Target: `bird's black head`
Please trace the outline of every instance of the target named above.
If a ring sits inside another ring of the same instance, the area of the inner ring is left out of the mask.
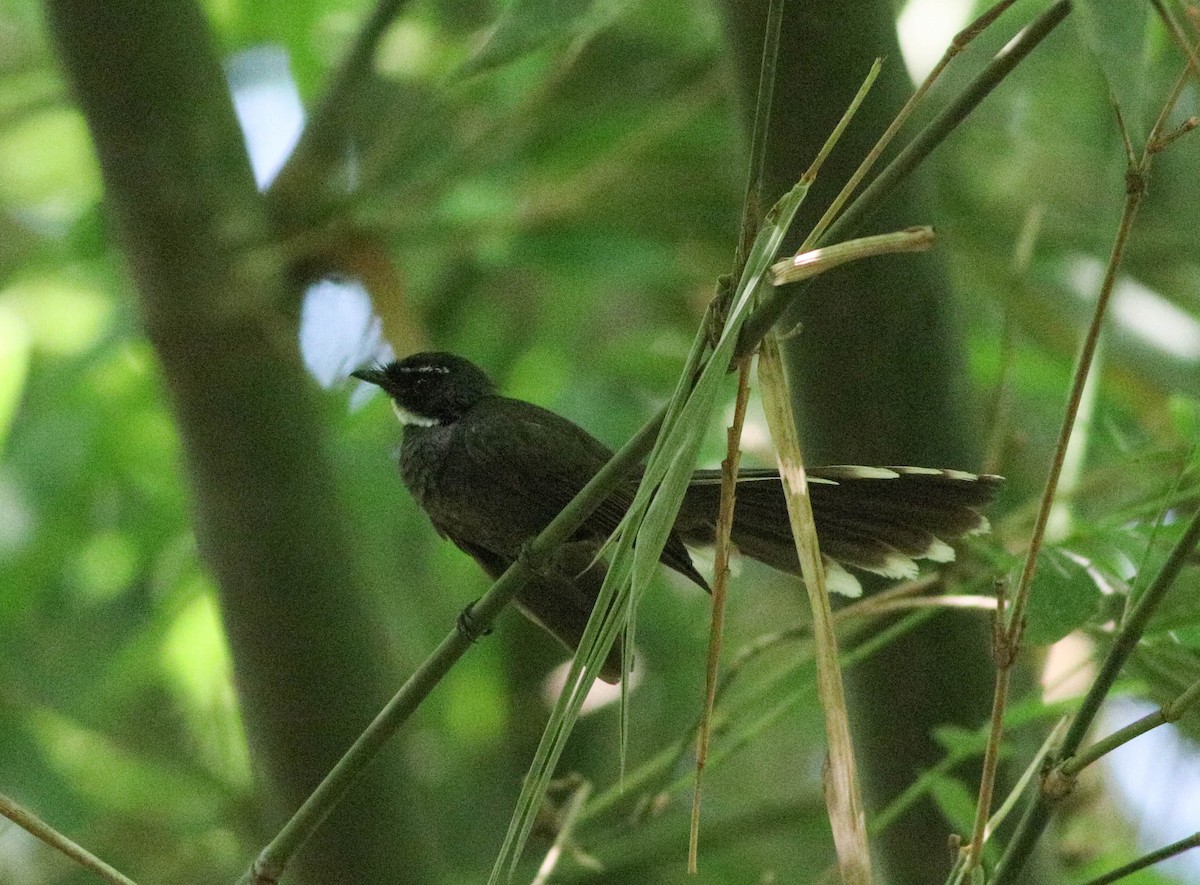
[[[392,400],[395,411],[402,424],[423,426],[444,425],[458,420],[469,408],[482,399],[495,394],[495,387],[481,369],[466,359],[445,352],[422,352],[384,366],[359,370],[351,373],[355,377],[381,387]]]

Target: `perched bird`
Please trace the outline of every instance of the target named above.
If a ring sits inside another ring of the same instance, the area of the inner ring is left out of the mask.
[[[355,371],[352,376],[383,388],[404,428],[398,463],[402,480],[440,533],[473,557],[491,577],[498,578],[612,455],[611,450],[572,421],[530,403],[500,395],[487,375],[470,361],[449,353],[425,352],[382,366]],[[834,466],[807,470],[814,519],[831,582],[858,583],[840,564],[897,579],[915,576],[919,557],[943,563],[955,557],[947,541],[989,529],[981,510],[1002,482],[1001,477],[930,468]],[[577,647],[607,569],[599,550],[634,500],[636,475],[604,501],[515,598],[519,609],[573,650]],[[732,541],[742,553],[785,572],[800,573],[778,472],[753,468],[739,473]],[[720,471],[704,470],[695,473],[660,561],[707,590],[707,582],[694,567],[686,545],[713,544],[720,491]],[[620,680],[620,648],[614,645],[600,674],[608,682]]]

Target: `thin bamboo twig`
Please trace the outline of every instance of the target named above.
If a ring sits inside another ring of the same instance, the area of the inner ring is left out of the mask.
[[[694,735],[699,726],[698,722],[686,731],[684,737],[665,748],[638,769],[627,775],[622,783],[606,789],[596,796],[583,811],[580,819],[589,820],[607,811],[627,795],[638,790],[663,774],[677,768],[682,758],[694,744]],[[738,675],[766,652],[789,641],[798,641],[808,634],[810,625],[806,623],[763,636],[743,647],[726,670],[718,686],[717,701],[721,701]],[[872,611],[864,607],[879,597],[867,597],[835,612],[835,620],[841,625],[850,621],[870,617]],[[882,592],[879,596],[901,593],[916,593],[937,583],[938,575],[927,575]],[[848,668],[887,642],[880,641],[878,646],[863,644],[846,653],[844,666]],[[715,721],[714,734],[720,733],[726,724],[718,717]],[[885,633],[870,641],[887,640],[899,634]]]
[[[1124,208],[1091,321],[1080,351],[1059,434],[1022,571],[1014,596],[1008,627],[996,648],[997,675],[991,720],[993,726],[983,764],[975,822],[969,846],[966,867],[967,875],[982,864],[983,844],[997,770],[1003,730],[1003,712],[1007,701],[1010,677],[1022,640],[1029,597],[1048,523],[1071,438],[1102,330],[1103,323],[1136,216],[1145,195],[1144,169],[1131,168],[1127,176],[1127,190]]]
[[[869,827],[872,836],[877,836],[894,823],[918,801],[930,791],[929,780],[925,775],[915,781],[870,820]],[[1017,801],[1032,777],[1040,771],[1042,762],[1055,745],[1065,730],[1066,717],[1063,717],[1045,741],[989,824],[989,832],[995,830],[999,823]],[[956,767],[976,755],[975,751],[951,751],[934,765],[929,773],[935,775],[947,774]],[[980,736],[985,739],[986,735],[980,727]]]
[[[1085,768],[1126,743],[1164,724],[1175,722],[1194,704],[1200,700],[1200,681],[1196,681],[1184,692],[1158,710],[1139,719],[1091,745],[1075,755],[1062,761],[1057,768],[1059,775],[1072,779]]]
[[[1159,849],[1107,873],[1088,881],[1085,885],[1109,885],[1162,861],[1196,847],[1200,846],[1200,831],[1185,838]]]
[[[1116,636],[1103,665],[1073,722],[1062,749],[1062,756],[1073,755],[1081,744],[1105,697],[1115,682],[1123,665],[1139,641],[1151,616],[1191,556],[1200,539],[1200,510],[1198,510],[1152,582],[1125,621]]]
[[[991,429],[983,461],[983,473],[999,473],[1009,432],[1012,412],[1012,375],[1015,363],[1016,325],[1010,310],[1006,306],[1003,310],[1003,328],[1001,336],[1000,373],[996,383],[991,419]],[[1030,264],[1040,229],[1044,210],[1041,204],[1036,204],[1027,211],[1013,249],[1012,263],[1014,272],[1019,275],[1026,273]]]
[[[74,861],[84,868],[96,874],[112,885],[137,885],[134,881],[97,857],[52,827],[31,811],[4,794],[0,794],[0,814],[30,834]]]
[[[698,721],[683,738],[666,747],[634,771],[627,774],[622,782],[597,794],[581,813],[579,821],[589,821],[608,811],[629,794],[643,788],[651,781],[676,768],[683,757],[694,744],[693,735],[699,726]],[[932,573],[896,585],[877,594],[863,598],[834,612],[834,621],[840,627],[859,621],[868,621],[879,615],[904,610],[905,599],[940,584],[940,575]],[[804,623],[762,636],[743,647],[734,657],[722,676],[717,693],[717,703],[721,701],[737,677],[761,656],[785,643],[800,640],[809,634],[811,625]],[[848,669],[917,623],[901,621],[895,633],[885,631],[844,654],[843,667]],[[713,730],[714,736],[726,730],[730,721],[717,718]],[[911,610],[932,609],[918,604],[924,597],[912,598]],[[942,597],[929,597],[935,601]]]
[[[1065,733],[1069,720],[1069,716],[1063,716],[1046,737],[1001,805],[989,819],[985,828],[984,839],[985,843],[1011,812],[1037,773],[1044,777],[1044,762],[1059,743]],[[970,853],[959,844],[957,856],[949,877],[948,882],[961,883],[971,881]]]
[[[716,545],[712,594],[712,612],[707,660],[705,701],[697,741],[695,779],[689,836],[688,873],[698,873],[698,848],[703,769],[707,761],[711,731],[711,721],[716,697],[730,570],[729,566],[737,477],[741,455],[741,439],[749,394],[749,380],[752,359],[746,358],[741,362],[733,421],[727,432],[727,453],[722,465],[722,482],[716,530]]]
[[[960,594],[948,594],[944,595],[901,599],[878,605],[872,611],[873,615],[899,611],[909,611],[922,608],[991,611],[996,611],[997,602],[995,598],[982,595]]]
[[[918,604],[927,599],[936,600],[944,597],[914,597],[913,595],[937,585],[941,576],[935,573],[921,576],[856,601],[835,611],[832,620],[839,627],[861,620],[868,621],[883,614],[921,608],[936,608]],[[812,626],[811,622],[797,624],[782,630],[762,635],[739,650],[722,676],[716,691],[716,701],[720,701],[728,692],[735,681],[754,662],[768,652],[789,642],[797,642],[811,635]],[[686,744],[679,752],[680,758],[686,750]]]
[[[880,615],[893,612],[936,607],[918,605],[925,597],[908,598],[940,582],[940,575],[930,574],[902,583],[838,609],[833,614],[833,621],[839,628],[855,621],[868,621]],[[789,642],[796,642],[811,636],[812,626],[811,622],[797,624],[780,631],[762,635],[739,650],[721,677],[716,690],[716,703],[722,700],[738,677],[748,669],[751,664],[768,652]],[[676,758],[670,767],[675,767],[691,745],[689,740],[680,745]],[[846,657],[850,661],[858,651],[858,647]],[[903,604],[909,601],[913,602],[910,607]],[[701,727],[698,722],[693,731]]]
[[[698,873],[698,846],[703,769],[707,761],[724,625],[729,574],[729,561],[737,476],[741,453],[740,443],[748,399],[751,359],[741,360],[733,421],[727,435],[727,453],[724,462],[716,531],[710,638],[706,671],[705,702],[698,731],[694,790],[689,834],[688,873]],[[762,205],[762,175],[765,162],[782,24],[783,0],[771,0],[767,11],[746,189],[731,279],[739,279],[761,223]]]
[[[761,222],[762,208],[762,173],[765,163],[782,21],[783,0],[770,0],[766,21],[750,153],[750,162],[731,279],[737,280],[740,276]]]
[[[1064,20],[1071,10],[1069,0],[1059,0],[1025,28],[989,62],[963,91],[949,104],[903,149],[829,228],[826,239],[834,241],[844,239],[876,211],[889,193],[983,101],[1024,58]],[[956,51],[961,52],[966,42],[958,44]],[[969,36],[975,37],[979,31],[972,31]]]
[[[828,225],[828,219],[834,218],[882,152],[887,143],[899,128],[907,114],[916,103],[911,97],[905,105],[842,188],[805,239],[799,251],[803,251],[820,241]],[[877,58],[873,64],[866,79],[827,142],[805,174],[806,178],[815,178],[816,172],[824,162],[857,111],[882,69],[882,60]]]
[[[1135,156],[1118,106],[1115,111],[1130,162],[1126,174],[1126,199],[1093,318],[1080,356],[1063,425],[1016,596],[1006,643],[1010,668],[1021,641],[1025,609],[1062,462],[1100,332],[1104,309],[1109,301],[1137,213],[1144,199],[1155,147],[1170,116],[1181,97],[1191,59],[1174,86],[1146,139],[1140,158]],[[1152,612],[1175,580],[1183,561],[1200,538],[1200,512],[1179,543],[1184,545],[1190,536],[1190,546],[1181,553],[1178,544],[1162,570],[1120,626],[1117,637],[1069,729],[1054,765],[1075,753],[1130,653],[1139,641]],[[1027,809],[996,871],[995,885],[1002,885],[1016,875],[1049,819],[1049,799],[1064,783],[1045,780],[1041,791]],[[987,813],[984,804],[986,780],[994,779],[1001,735],[998,730],[990,741],[981,780],[980,800],[967,868],[981,864],[982,832],[979,816]],[[999,667],[996,702],[1005,703],[998,690],[1004,668]],[[1178,553],[1181,562],[1173,566]]]
[[[955,36],[938,62],[910,97],[854,172],[841,192],[831,203],[813,229],[809,244],[820,242],[850,196],[874,166],[886,148],[903,127],[947,66],[981,33],[1002,14],[1016,0],[1000,0]]]
[[[1192,61],[1190,57],[1188,62],[1176,80],[1169,97],[1154,125],[1145,147],[1142,164],[1148,168],[1150,156],[1163,150],[1178,138],[1195,128],[1194,117],[1184,121],[1178,128],[1164,135],[1171,114],[1181,97],[1190,77]],[[1193,48],[1192,55],[1196,54]]]
[[[1174,100],[1165,107],[1155,126],[1147,148],[1150,153],[1156,153],[1165,149],[1176,140],[1196,128],[1200,125],[1200,117],[1190,116],[1169,132],[1163,132],[1166,116],[1182,93],[1183,82],[1189,71],[1200,80],[1200,55],[1197,44],[1190,42],[1171,11],[1159,0],[1151,0],[1152,5],[1162,20],[1176,46],[1187,58],[1187,65],[1180,81],[1176,85]],[[1195,8],[1188,8],[1194,29],[1200,32],[1200,28],[1196,27],[1198,19]]]
[[[807,697],[813,686],[806,685],[788,694],[784,691],[784,686],[794,674],[794,670],[784,674],[743,706],[755,717],[712,751],[709,760],[710,767],[724,761],[732,756]],[[839,656],[839,663],[843,670],[849,670],[898,638],[926,622],[936,613],[933,609],[913,611]],[[669,793],[685,788],[691,781],[691,774],[682,774],[663,791]],[[742,719],[731,716],[720,723],[714,734],[732,731],[732,724],[744,724]],[[764,707],[766,711],[754,716]]]
[[[776,262],[771,268],[772,284],[778,286],[796,282],[816,276],[845,263],[882,255],[926,251],[932,247],[935,237],[933,228],[928,226],[917,226],[898,231],[849,240],[829,246],[800,251],[790,257]]]
[[[1021,796],[1032,781],[1035,775],[1042,771],[1044,761],[1056,747],[1066,731],[1069,721],[1069,717],[1063,716],[1049,733],[1003,802],[989,820],[985,834],[985,841],[997,830],[1015,807]]]
[[[1186,473],[1186,469],[1182,469],[1177,474],[1170,490],[1167,494],[1167,499],[1156,512],[1149,536],[1146,540],[1142,554],[1137,564],[1134,580],[1129,584],[1120,618],[1117,622],[1118,627],[1123,624],[1142,593],[1141,578],[1145,574],[1152,555],[1157,546],[1157,541],[1166,522],[1168,512],[1172,509],[1171,500],[1182,500],[1181,491]],[[1196,440],[1192,445],[1184,463],[1189,465],[1200,451],[1200,440]]]

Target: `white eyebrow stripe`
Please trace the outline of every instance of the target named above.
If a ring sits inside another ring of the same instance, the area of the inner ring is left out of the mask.
[[[427,373],[448,374],[451,370],[447,367],[443,366],[425,365],[410,367],[401,366],[398,370],[404,373]]]

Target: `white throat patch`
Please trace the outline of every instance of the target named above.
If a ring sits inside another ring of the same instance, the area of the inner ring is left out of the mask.
[[[406,426],[411,425],[425,427],[436,426],[439,422],[435,419],[428,416],[419,415],[404,408],[393,400],[392,405],[397,418],[401,424]]]

